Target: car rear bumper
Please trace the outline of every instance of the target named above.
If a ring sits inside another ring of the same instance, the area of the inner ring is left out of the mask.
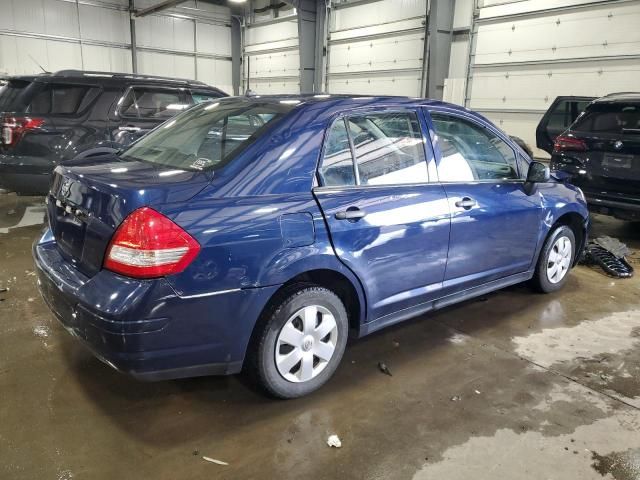
[[[617,217],[624,219],[636,220],[640,220],[640,196],[634,196],[620,193],[601,191],[598,192],[586,190],[583,188],[590,210],[600,213]]]
[[[246,349],[255,323],[263,307],[277,287],[270,287],[231,291],[223,294],[194,298],[179,297],[165,279],[135,280],[103,270],[91,278],[86,277],[61,256],[53,239],[47,233],[43,238],[34,244],[33,251],[40,291],[47,305],[68,332],[87,346],[96,357],[116,369],[142,380],[157,380],[206,375],[231,374],[241,371]]]
[[[44,195],[48,192],[50,176],[54,167],[53,163],[39,159],[36,161],[30,157],[21,157],[0,153],[0,189],[15,192],[22,195]]]

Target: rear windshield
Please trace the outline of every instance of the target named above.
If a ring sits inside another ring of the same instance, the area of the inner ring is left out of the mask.
[[[640,104],[629,104],[621,103],[599,104],[597,103],[590,106],[582,116],[578,118],[571,130],[587,132],[620,134],[627,133],[640,134]]]
[[[246,147],[252,143],[276,121],[281,118],[292,109],[292,105],[276,103],[260,103],[242,99],[234,99],[230,101],[202,103],[180,114],[171,120],[163,124],[133,144],[121,154],[121,158],[128,160],[138,160],[183,170],[203,170],[218,169],[224,166]]]
[[[3,111],[12,112],[18,110],[18,100],[20,96],[31,82],[25,81],[10,81],[9,83],[0,89],[0,112]]]

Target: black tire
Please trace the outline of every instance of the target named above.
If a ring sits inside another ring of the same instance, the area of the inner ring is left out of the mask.
[[[570,271],[575,261],[576,249],[576,242],[574,233],[567,225],[561,225],[554,228],[548,236],[540,253],[532,282],[533,287],[540,292],[545,293],[550,293],[560,290],[564,285],[568,279]],[[567,237],[571,243],[571,257],[568,270],[560,280],[554,283],[549,278],[547,271],[549,265],[551,265],[550,260],[550,256],[557,241],[562,237]]]
[[[288,399],[304,396],[320,388],[332,376],[341,360],[346,346],[348,334],[348,318],[346,310],[340,298],[330,290],[324,287],[304,285],[297,285],[282,293],[274,303],[264,314],[256,331],[247,356],[248,361],[247,372],[259,386],[269,394],[277,398]],[[322,371],[309,380],[296,382],[288,380],[280,373],[276,364],[276,348],[280,332],[290,319],[295,314],[305,307],[316,305],[329,311],[335,320],[337,331],[337,338],[332,356]]]

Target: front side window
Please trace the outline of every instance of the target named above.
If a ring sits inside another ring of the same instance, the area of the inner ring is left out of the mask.
[[[293,107],[289,105],[253,102],[242,99],[235,99],[231,101],[204,103],[178,115],[140,139],[121,154],[122,159],[144,161],[172,168],[187,170],[218,170],[235,158],[239,152],[252,143],[276,121],[284,116]]]
[[[440,181],[445,182],[469,182],[487,180],[504,180],[519,179],[517,161],[515,153],[511,146],[491,131],[476,123],[453,115],[431,112],[431,116],[436,135],[436,140],[442,156],[437,167]]]
[[[122,117],[129,118],[152,119],[166,119],[173,116],[190,106],[182,100],[182,93],[178,90],[163,88],[141,87],[135,87],[130,89],[124,99],[119,106],[119,112]]]
[[[353,116],[337,120],[330,129],[326,137],[324,155],[320,173],[323,185],[330,186],[359,185],[388,185],[422,183],[429,181],[420,126],[416,114],[411,112],[388,112]],[[353,153],[351,150],[350,139],[353,146]]]

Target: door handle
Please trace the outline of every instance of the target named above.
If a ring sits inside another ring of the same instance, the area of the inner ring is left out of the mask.
[[[477,205],[476,201],[468,197],[464,197],[460,200],[455,202],[455,206],[463,209],[468,210]]]
[[[140,127],[130,126],[121,126],[117,128],[119,131],[132,132],[138,132],[142,129]]]
[[[351,208],[344,211],[340,211],[334,214],[337,220],[343,220],[356,221],[366,216],[366,212],[355,207],[356,208]]]

